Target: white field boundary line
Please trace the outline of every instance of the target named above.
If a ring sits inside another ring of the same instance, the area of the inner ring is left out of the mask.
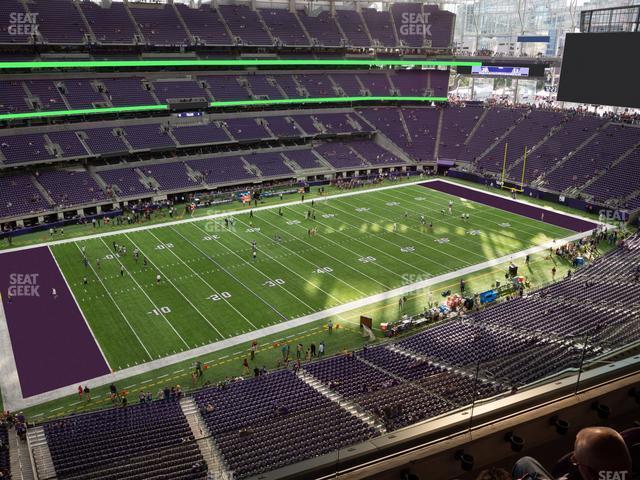
[[[19,379],[17,367],[10,338],[8,326],[4,310],[2,298],[2,294],[0,291],[0,392],[3,400],[4,410],[9,410],[11,405],[22,400],[21,387]]]
[[[240,210],[231,210],[219,213],[209,215],[187,218],[150,225],[145,225],[89,235],[46,242],[9,249],[0,250],[0,255],[2,254],[32,249],[43,246],[53,246],[99,238],[128,234],[151,229],[173,226],[183,224],[233,216],[243,214],[247,214],[251,209],[256,212],[273,209],[289,207],[303,204],[310,205],[312,201],[317,202],[326,201],[336,198],[372,193],[377,191],[386,190],[418,185],[426,182],[433,181],[433,179],[421,179],[423,180],[412,182],[406,182],[395,185],[391,185],[341,193],[320,197],[309,198],[303,202],[300,200],[276,204],[250,208],[246,207]]]
[[[310,198],[304,202],[300,200],[252,208],[254,212],[311,203],[312,200],[316,202],[328,201],[332,199],[364,194],[418,185],[438,181],[444,182],[504,199],[541,209],[600,225],[604,225],[608,228],[615,228],[614,226],[589,218],[555,209],[549,206],[536,205],[523,200],[513,199],[485,190],[450,181],[442,178],[428,178],[422,180],[366,189],[319,197]],[[200,216],[155,224],[129,228],[83,236],[41,243],[8,249],[0,250],[0,254],[22,251],[44,246],[53,246],[93,239],[133,233],[140,231],[214,219],[227,217],[247,213],[250,209],[246,208],[241,210],[233,210],[204,216]],[[522,215],[516,214],[532,220],[536,220]],[[452,195],[445,192],[438,192],[443,194]]]
[[[251,341],[280,333],[289,329],[301,326],[332,316],[337,315],[375,303],[444,282],[520,258],[546,250],[560,243],[575,241],[591,235],[592,231],[587,231],[557,240],[552,240],[543,244],[514,253],[449,272],[418,282],[400,287],[324,310],[266,327],[194,349],[181,352],[93,379],[89,381],[91,388],[105,385],[131,377],[222,350],[240,345],[250,345]],[[47,402],[72,395],[75,391],[75,385],[70,385],[25,399],[12,399],[11,403],[5,405],[5,409],[18,410],[35,406]],[[3,390],[5,385],[0,385]]]

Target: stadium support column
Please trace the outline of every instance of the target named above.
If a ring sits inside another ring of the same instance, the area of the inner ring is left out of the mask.
[[[330,13],[332,17],[335,17],[336,13],[335,4],[335,0],[330,0]]]

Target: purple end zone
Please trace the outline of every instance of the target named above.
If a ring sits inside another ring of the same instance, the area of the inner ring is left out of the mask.
[[[441,192],[453,195],[486,205],[497,208],[537,220],[541,220],[543,212],[544,214],[544,222],[560,227],[579,232],[583,232],[591,230],[597,227],[597,223],[527,204],[511,200],[502,196],[498,196],[446,182],[436,180],[421,184],[421,185]]]
[[[0,255],[0,288],[23,397],[26,398],[58,388],[79,383],[111,372],[98,347],[50,251],[47,246]],[[32,291],[30,280],[35,280],[36,291]],[[52,291],[55,287],[58,298],[53,298]],[[10,288],[13,292],[12,299],[8,295]],[[24,277],[36,273],[37,277]]]

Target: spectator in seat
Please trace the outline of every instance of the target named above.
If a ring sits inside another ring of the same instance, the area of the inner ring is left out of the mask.
[[[564,472],[557,468],[554,469],[555,476],[550,473],[536,460],[530,457],[524,457],[515,464],[512,473],[513,479],[529,479],[548,480],[558,477],[582,478],[584,480],[601,480],[613,477],[615,471],[618,479],[631,478],[631,458],[623,437],[613,429],[606,427],[591,427],[580,430],[576,437],[573,453],[558,463],[570,466]]]

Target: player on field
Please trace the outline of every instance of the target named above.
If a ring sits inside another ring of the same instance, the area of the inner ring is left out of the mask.
[[[120,270],[120,276],[122,277],[124,276],[124,272],[125,270],[123,265],[121,265]]]
[[[100,258],[96,259],[96,267],[99,271],[100,269],[100,259],[98,259]]]
[[[158,272],[157,274],[156,277],[156,284],[159,285],[160,285],[161,281],[161,276]]]
[[[252,258],[255,263],[257,255],[257,250],[254,249],[252,253]]]

